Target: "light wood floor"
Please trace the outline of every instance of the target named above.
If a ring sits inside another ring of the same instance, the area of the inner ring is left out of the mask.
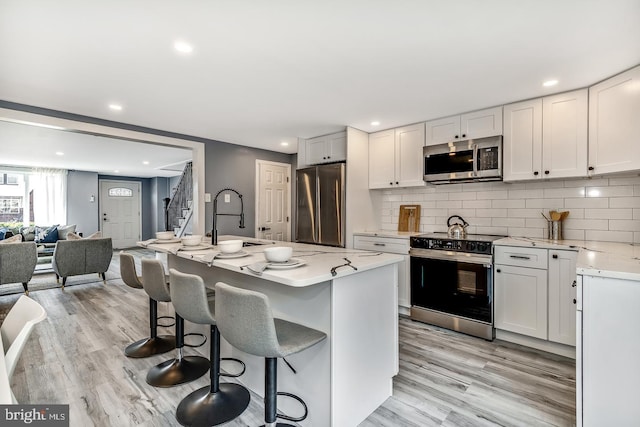
[[[144,381],[148,369],[172,356],[172,352],[146,359],[128,359],[121,352],[126,345],[148,334],[148,301],[145,292],[128,288],[118,279],[109,280],[104,286],[97,278],[95,283],[32,292],[31,296],[45,307],[49,318],[36,326],[13,377],[12,386],[18,401],[37,403],[69,403],[72,426],[177,426],[174,412],[179,401],[191,391],[208,384],[208,374],[191,384],[165,389],[153,388]],[[575,426],[575,362],[499,341],[490,342],[401,318],[400,323],[400,372],[394,381],[394,395],[360,426],[366,427],[379,426]],[[253,394],[250,407],[241,417],[227,424],[232,427],[262,425],[263,411],[261,398]],[[0,312],[6,312],[20,295],[0,296]],[[186,353],[208,355],[208,344],[198,349],[186,349]],[[112,277],[118,276],[118,259],[115,255],[111,268]],[[169,305],[160,304],[161,314],[171,314]],[[153,256],[148,251],[136,250],[136,255]],[[161,329],[162,333],[171,334],[173,329]]]

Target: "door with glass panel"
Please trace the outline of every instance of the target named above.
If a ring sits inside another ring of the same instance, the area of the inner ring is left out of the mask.
[[[141,214],[140,210],[141,204],[140,182],[100,180],[100,227],[104,237],[112,237],[113,248],[123,248],[136,246],[136,242],[141,240]]]

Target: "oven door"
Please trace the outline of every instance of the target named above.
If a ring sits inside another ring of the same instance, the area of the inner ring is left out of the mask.
[[[433,256],[411,256],[410,272],[411,280],[411,305],[421,307],[490,324],[493,323],[492,303],[493,295],[493,280],[490,256],[473,255],[444,251],[421,250],[420,252],[434,252]]]

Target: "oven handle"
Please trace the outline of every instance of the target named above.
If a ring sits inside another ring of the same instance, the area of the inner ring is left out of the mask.
[[[446,261],[474,264],[481,264],[490,269],[492,265],[492,259],[491,255],[486,255],[466,253],[462,253],[451,251],[446,251],[423,249],[411,248],[408,254],[412,257],[421,258],[428,258]]]

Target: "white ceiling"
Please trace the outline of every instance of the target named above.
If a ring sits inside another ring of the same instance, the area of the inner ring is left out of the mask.
[[[164,146],[67,131],[5,121],[0,120],[0,165],[6,165],[69,169],[98,172],[99,174],[141,177],[171,177],[181,174],[186,162],[191,160],[192,154],[190,149]]]
[[[587,86],[640,63],[640,0],[380,0],[162,1],[1,0],[0,5],[0,99],[30,105],[288,153],[296,152],[296,138],[316,136],[343,129],[346,125],[373,131]],[[176,53],[172,44],[179,39],[193,44],[194,52],[188,55]],[[542,88],[542,81],[553,78],[560,81],[554,88]],[[108,103],[121,103],[123,111],[109,111]],[[382,124],[376,128],[369,123],[375,119]]]

